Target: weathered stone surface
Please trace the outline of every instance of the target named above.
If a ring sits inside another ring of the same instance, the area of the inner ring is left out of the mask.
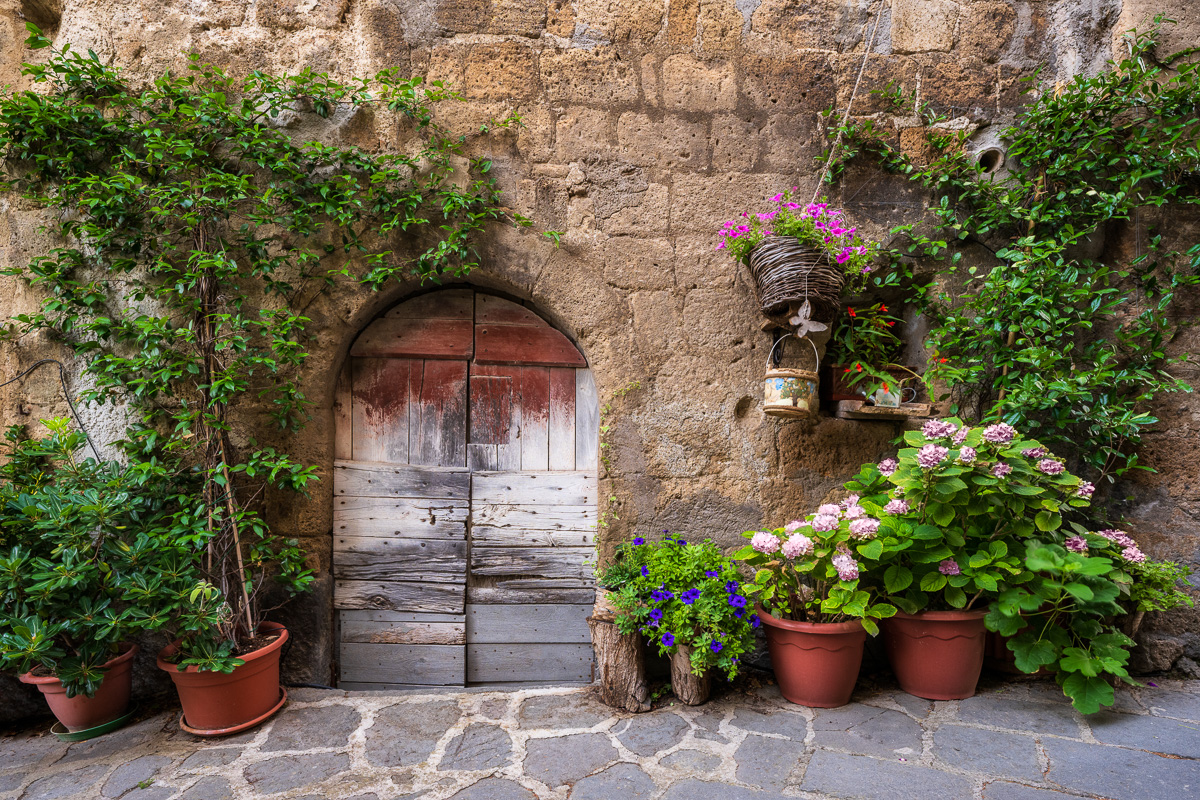
[[[771,791],[764,791],[736,786],[731,786],[725,783],[694,780],[686,780],[671,785],[660,800],[783,800],[784,795]]]
[[[614,728],[613,731],[622,745],[638,755],[649,756],[674,746],[689,728],[687,722],[677,715],[659,709],[659,711],[632,717]]]
[[[1116,800],[1173,800],[1193,794],[1200,783],[1200,761],[1164,757],[1135,750],[1086,744],[1067,740],[1045,739],[1043,744],[1050,761],[1050,768],[1046,775],[1046,781],[1077,792],[1099,795]]]
[[[1041,771],[1034,739],[1027,736],[959,726],[946,725],[939,728],[934,735],[934,756],[937,761],[962,770],[1018,779],[1041,780]]]
[[[546,695],[531,697],[525,700],[518,713],[521,728],[529,730],[538,729],[565,729],[590,728],[609,718],[610,712],[607,708],[589,698],[584,698],[577,695]]]
[[[0,792],[10,792],[15,790],[25,782],[26,776],[25,772],[13,772],[15,773],[0,774]]]
[[[244,772],[245,779],[260,793],[274,793],[298,788],[323,781],[349,768],[349,758],[346,754],[328,753],[318,753],[299,756],[283,756],[250,765]]]
[[[1192,758],[1200,758],[1200,733],[1193,722],[1134,714],[1106,712],[1088,716],[1087,722],[1095,738],[1103,743]]]
[[[428,758],[437,742],[447,729],[457,721],[461,713],[456,703],[451,700],[420,704],[415,707],[403,704],[386,708],[378,713],[374,725],[366,731],[366,751],[368,762],[382,766],[406,766],[419,763]]]
[[[707,165],[706,132],[703,124],[689,122],[679,117],[667,116],[657,121],[646,115],[628,112],[619,117],[617,124],[617,140],[619,156],[630,163],[670,170],[703,170]]]
[[[966,18],[962,24],[959,40],[959,50],[965,54],[975,56],[989,62],[997,60],[1008,46],[1015,31],[1017,15],[1013,6],[1004,2],[975,2],[967,6]]]
[[[711,753],[688,749],[680,749],[662,758],[660,762],[661,766],[678,771],[685,775],[696,775],[710,772],[720,766],[721,758]]]
[[[234,795],[229,783],[226,779],[215,776],[206,776],[197,781],[189,788],[180,795],[180,800],[233,800]]]
[[[807,734],[808,722],[802,714],[785,711],[775,711],[766,713],[752,709],[738,709],[731,720],[731,725],[736,728],[757,733],[776,734],[803,741]]]
[[[607,156],[615,145],[616,133],[616,118],[603,110],[580,107],[572,107],[557,117],[555,130],[557,158],[563,162],[575,161],[591,156]]]
[[[176,789],[164,786],[148,785],[143,788],[135,788],[127,794],[122,797],[122,800],[168,800],[176,795]]]
[[[858,798],[874,800],[926,800],[933,797],[971,797],[971,783],[968,779],[914,764],[884,761],[860,756],[818,750],[811,758],[800,786],[801,790],[826,793],[842,798]]]
[[[1139,698],[1155,715],[1193,720],[1200,720],[1200,693],[1183,692],[1155,691],[1142,693]]]
[[[279,717],[273,724],[266,741],[262,746],[262,751],[303,750],[315,748],[333,748],[346,746],[350,735],[357,729],[361,721],[360,713],[348,706],[335,705],[300,709],[290,714]]]
[[[449,800],[537,800],[536,794],[512,781],[495,778],[487,778],[464,789],[452,796]]]
[[[472,47],[465,60],[464,79],[464,94],[473,98],[493,100],[501,99],[526,100],[538,92],[538,74],[536,61],[532,48],[525,43],[511,41],[493,44],[480,44]]]
[[[623,59],[614,47],[598,47],[594,49],[575,48],[545,51],[540,56],[541,79],[548,99],[557,102],[580,103],[587,105],[606,106],[633,104],[638,98],[638,78],[634,65]]]
[[[1016,783],[997,781],[985,785],[983,791],[983,800],[1084,800],[1080,796],[1073,794],[1066,794],[1056,790],[1032,787]]]
[[[563,737],[530,740],[527,744],[524,765],[525,774],[552,787],[573,783],[615,760],[619,752],[612,746],[607,737],[601,734],[574,734]]]
[[[22,795],[22,800],[55,800],[84,791],[95,785],[108,769],[106,764],[96,764],[58,773],[31,782]]]
[[[62,745],[55,737],[45,734],[36,736],[23,734],[0,738],[0,763],[6,768],[14,768],[34,765],[54,752],[61,751]]]
[[[635,765],[622,763],[613,766],[599,773],[579,780],[574,786],[569,795],[570,800],[611,800],[616,797],[625,800],[648,800],[656,793],[657,788],[652,779],[641,769]]]
[[[140,722],[94,739],[67,745],[67,751],[61,762],[68,762],[107,757],[117,754],[127,757],[158,734],[162,722],[153,719]]]
[[[340,24],[347,8],[348,0],[263,0],[255,6],[259,23],[268,28],[279,28],[287,30],[298,30],[305,27],[332,28]]]
[[[752,32],[777,38],[798,49],[819,49],[847,52],[863,40],[863,25],[868,4],[838,0],[764,0],[754,12],[750,22]]]
[[[241,748],[218,748],[214,747],[199,750],[188,757],[180,766],[180,771],[199,771],[206,768],[227,765],[241,756]]]
[[[959,5],[947,0],[894,0],[892,7],[892,19],[891,34],[893,51],[899,53],[909,53],[933,51],[949,51],[953,45]]]
[[[921,728],[913,719],[899,712],[854,704],[834,709],[816,709],[813,725],[817,745],[865,755],[888,757],[920,755],[921,749]]]
[[[505,730],[495,725],[472,724],[448,744],[439,768],[445,770],[488,770],[497,768],[507,763],[511,758],[513,750],[511,738]]]
[[[706,65],[689,56],[680,54],[668,57],[661,66],[662,92],[662,102],[665,108],[683,111],[696,111],[707,112],[732,110],[737,103],[737,89],[732,65],[725,63]]]
[[[144,782],[152,778],[164,767],[172,763],[173,759],[155,755],[148,755],[137,758],[118,767],[108,778],[102,788],[101,794],[107,798],[120,797]]]
[[[1012,698],[999,693],[975,696],[959,702],[958,720],[998,727],[1077,738],[1081,735],[1079,724],[1080,716],[1067,704],[1060,703],[1054,704]]]
[[[671,242],[665,239],[646,239],[631,237],[614,237],[610,242],[610,247],[605,259],[605,276],[610,285],[628,289],[665,289],[674,285],[673,266],[674,254]]]
[[[805,745],[801,742],[757,736],[748,736],[733,755],[737,766],[736,772],[738,780],[744,783],[770,789],[781,789],[792,783],[806,749]]]

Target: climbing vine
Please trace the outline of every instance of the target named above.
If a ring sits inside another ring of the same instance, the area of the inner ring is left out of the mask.
[[[458,97],[449,87],[388,71],[343,83],[309,70],[282,77],[256,71],[239,80],[192,55],[183,71],[137,85],[98,58],[63,46],[42,63],[23,67],[35,88],[0,96],[0,146],[6,188],[51,211],[47,228],[61,244],[9,273],[25,277],[45,296],[39,311],[14,318],[8,336],[48,328],[86,363],[87,401],[126,405],[130,422],[121,446],[144,480],[166,481],[192,489],[177,493],[176,539],[193,542],[205,565],[207,591],[215,586],[229,606],[221,623],[181,620],[186,648],[210,668],[230,668],[229,658],[252,636],[263,616],[266,578],[276,577],[290,593],[303,590],[312,579],[297,542],[271,530],[262,513],[267,490],[302,492],[316,479],[315,467],[279,450],[232,436],[233,425],[266,416],[285,431],[305,425],[308,403],[297,376],[307,357],[307,306],[338,283],[356,282],[376,289],[396,279],[432,281],[468,273],[477,263],[472,240],[491,221],[529,225],[504,209],[487,160],[464,157],[466,138],[451,136],[434,122],[434,107]],[[314,120],[389,112],[411,131],[413,144],[401,153],[372,153],[355,146],[298,140],[286,128],[297,117]],[[52,45],[32,24],[27,45],[38,50]],[[503,131],[520,123],[513,117],[484,128]]]
[[[876,287],[909,283],[918,309],[933,326],[926,343],[934,353],[928,375],[954,386],[954,413],[1015,423],[1057,451],[1073,453],[1097,477],[1111,479],[1138,468],[1137,446],[1144,431],[1158,421],[1147,407],[1152,399],[1191,388],[1168,369],[1188,356],[1170,357],[1167,348],[1181,327],[1171,312],[1179,293],[1200,281],[1200,242],[1181,252],[1166,250],[1162,235],[1140,222],[1141,210],[1200,202],[1200,69],[1191,50],[1158,60],[1154,43],[1164,20],[1160,17],[1151,31],[1127,37],[1128,56],[1097,76],[1080,76],[1033,97],[1003,134],[1009,169],[991,172],[972,155],[966,130],[953,130],[926,104],[889,86],[886,92],[899,116],[919,116],[931,154],[926,163],[905,153],[873,119],[852,121],[842,128],[845,144],[830,172],[836,182],[847,160],[870,159],[933,192],[933,228],[911,223],[895,228],[891,255],[898,269],[875,280]],[[1119,225],[1136,237],[1137,252],[1119,264],[1088,249],[1092,243],[1120,232]],[[914,261],[939,260],[945,267],[931,283],[912,283]],[[968,244],[990,251],[989,263],[966,265],[961,257]]]

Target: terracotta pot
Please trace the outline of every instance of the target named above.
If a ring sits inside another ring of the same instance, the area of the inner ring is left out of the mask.
[[[64,687],[57,677],[38,677],[29,672],[18,677],[21,682],[37,686],[57,719],[71,732],[86,730],[112,721],[123,715],[128,707],[131,693],[132,674],[131,670],[133,659],[139,649],[136,644],[122,644],[122,653],[102,665],[106,672],[100,687],[92,697],[81,694],[68,698]]]
[[[285,696],[280,685],[279,668],[281,648],[290,636],[287,629],[278,623],[264,622],[257,628],[260,634],[280,633],[279,637],[265,647],[239,657],[246,663],[227,673],[209,671],[201,672],[193,665],[181,672],[171,660],[178,651],[177,642],[167,646],[158,654],[157,666],[170,675],[175,684],[183,710],[182,728],[198,735],[224,735],[248,729],[266,720],[279,709]]]
[[[974,694],[982,668],[985,651],[984,611],[925,611],[913,616],[900,612],[883,622],[884,642],[889,661],[902,689],[909,694],[932,700],[964,699]]]
[[[764,625],[773,668],[782,694],[790,702],[811,707],[830,708],[848,704],[860,670],[867,633],[859,621],[835,623],[810,623],[779,619],[769,614],[759,607],[757,613]]]

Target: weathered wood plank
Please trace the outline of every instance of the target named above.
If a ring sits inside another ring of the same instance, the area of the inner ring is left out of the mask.
[[[550,387],[549,407],[549,458],[548,469],[553,470],[574,470],[576,450],[575,420],[576,384],[575,370],[568,368],[552,368],[549,372]]]
[[[465,672],[465,650],[464,646],[343,643],[340,648],[340,680],[351,682],[383,682],[434,685],[463,685]]]
[[[571,340],[557,330],[548,326],[504,325],[493,325],[477,324],[475,334],[476,346],[475,357],[478,362],[484,364],[513,364],[555,367],[587,367],[586,361]]]
[[[473,525],[524,530],[571,531],[594,532],[597,523],[598,515],[596,506],[577,505],[486,504],[477,501],[471,511]]]
[[[519,419],[517,435],[521,451],[521,469],[525,471],[543,471],[548,469],[548,445],[550,394],[549,368],[522,366],[513,368],[513,387]]]
[[[467,604],[466,609],[466,627],[468,639],[472,644],[483,643],[590,643],[590,634],[586,619],[592,612],[592,605],[543,604],[517,605],[483,605]]]
[[[451,319],[472,320],[475,294],[473,290],[469,289],[440,289],[408,300],[396,306],[387,312],[385,317],[400,319]]]
[[[332,411],[334,430],[334,450],[335,458],[346,459],[352,458],[352,384],[350,359],[348,359],[339,372],[333,395]]]
[[[470,470],[475,471],[483,470],[491,471],[499,469],[499,462],[496,444],[483,444],[467,443],[467,465]]]
[[[348,691],[365,691],[423,693],[442,693],[452,691],[456,685],[445,686],[416,684],[346,681],[338,680],[337,688]],[[555,685],[559,684],[547,684],[543,683],[538,686]],[[509,684],[503,684],[507,688]]]
[[[593,588],[571,587],[527,589],[493,586],[468,586],[467,593],[469,602],[476,604],[590,604],[595,602],[595,592]]]
[[[447,468],[399,465],[356,461],[334,461],[334,496],[386,498],[390,497],[467,500],[470,492],[471,474],[465,468]]]
[[[593,505],[597,504],[598,490],[595,474],[590,472],[523,472],[477,472],[472,475],[471,499],[474,505],[485,504],[510,505],[557,505],[574,506]]]
[[[467,362],[426,360],[416,407],[418,420],[410,427],[409,462],[413,464],[450,467],[455,466],[466,467],[467,421]]]
[[[597,468],[599,443],[599,407],[596,389],[591,371],[586,369],[578,369],[576,373],[576,470],[591,470]]]
[[[526,576],[536,579],[591,581],[593,568],[584,562],[594,560],[595,552],[591,547],[498,547],[478,545],[472,548],[470,570],[473,575],[488,576]]]
[[[381,581],[405,581],[451,583],[465,583],[467,564],[467,542],[427,539],[335,536],[333,546],[333,573],[336,578],[350,580]]]
[[[352,457],[356,460],[407,464],[409,459],[408,407],[413,395],[414,371],[418,381],[423,362],[418,360],[394,358],[351,358],[353,395],[351,407],[352,427]]]
[[[584,589],[592,587],[594,582],[593,577],[567,577],[545,578],[534,576],[494,576],[476,575],[476,579],[482,584],[504,589],[529,590]],[[556,600],[548,600],[545,602],[559,602]],[[528,600],[524,602],[536,602],[533,600]]]
[[[336,580],[334,595],[334,607],[338,609],[388,609],[398,611],[416,611],[430,613],[462,614],[464,610],[464,588],[462,584],[402,582],[396,581],[376,581]]]
[[[472,357],[474,346],[474,327],[470,320],[440,319],[402,319],[385,317],[376,320],[366,327],[351,347],[351,355],[357,357],[402,357],[422,359],[443,359],[464,360]]]
[[[427,539],[465,539],[469,505],[466,500],[441,500],[412,498],[358,497],[339,496],[335,498],[334,515],[334,535],[369,537],[397,537]]]
[[[511,429],[512,413],[510,406],[513,393],[513,379],[509,376],[498,376],[472,374],[470,378],[470,427],[469,442],[473,444],[507,444],[511,439]]]
[[[594,657],[590,644],[467,644],[467,682],[495,682],[551,680],[568,681],[592,681]]]
[[[512,301],[493,295],[481,294],[476,294],[476,302],[475,319],[477,324],[491,325],[496,324],[533,326],[534,327],[548,327],[548,323],[533,311]]]
[[[476,525],[472,527],[471,539],[477,544],[512,547],[589,547],[594,546],[596,539],[595,531],[548,530],[509,528],[496,528]]]
[[[466,641],[466,622],[458,621],[433,622],[429,621],[367,621],[346,619],[342,611],[341,630],[341,643],[465,645]],[[454,616],[447,619],[460,619]]]
[[[339,611],[339,619],[343,622],[347,621],[358,622],[409,623],[413,622],[454,623],[465,624],[465,614],[446,614],[415,612],[408,612],[374,609],[349,609]]]

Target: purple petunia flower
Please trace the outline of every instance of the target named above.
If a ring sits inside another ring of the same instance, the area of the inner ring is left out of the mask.
[[[652,609],[649,614],[649,617],[653,620],[658,621],[662,619],[664,612],[660,609]]]
[[[642,566],[641,569],[641,573],[643,577],[647,577],[649,573],[648,567],[646,566]]]
[[[750,623],[752,628],[759,628],[761,625],[761,619],[755,614],[750,616]]]
[[[746,606],[747,602],[746,598],[743,596],[734,594],[729,597],[727,603],[734,608],[741,608]]]
[[[719,641],[715,640],[710,643],[710,649],[715,653],[719,653],[723,648],[723,644]]]
[[[656,590],[651,593],[651,598],[656,602],[663,602],[673,598],[674,594],[668,590],[660,588],[659,590]]]
[[[685,546],[687,545],[687,541],[682,539],[678,539],[677,542],[680,546]]]
[[[645,539],[641,536],[633,538],[632,544],[636,546],[642,545],[645,543]]]
[[[994,465],[991,472],[994,477],[1000,478],[1004,478],[1012,472],[1012,466],[1006,463],[1001,462]]]
[[[879,470],[882,475],[890,477],[897,469],[899,465],[897,459],[889,457],[879,462],[878,467]]]
[[[719,576],[719,572],[711,570],[707,570],[705,573],[706,577],[715,578]]]
[[[1005,423],[997,423],[984,428],[983,439],[992,444],[1002,445],[1010,443],[1016,435],[1016,430],[1012,426]]]
[[[944,575],[948,576],[952,576],[961,574],[961,569],[955,560],[951,559],[947,559],[940,562],[939,567],[939,572]]]
[[[744,615],[744,609],[740,608],[734,608],[733,614],[736,618],[741,619]]]
[[[700,596],[701,594],[700,590],[694,588],[685,591],[680,595],[680,599],[684,604],[689,605],[693,604]]]
[[[927,444],[921,448],[917,455],[918,466],[924,470],[928,470],[933,469],[947,458],[949,450],[945,447],[931,444]]]
[[[670,647],[675,644],[675,636],[670,632],[664,632],[661,637],[661,641],[664,646]]]
[[[1082,536],[1073,536],[1066,539],[1065,546],[1067,550],[1078,553],[1086,553],[1088,549],[1087,539]]]
[[[1065,471],[1065,467],[1061,462],[1054,459],[1046,458],[1039,461],[1037,465],[1038,469],[1045,474],[1050,475],[1058,475]]]
[[[726,593],[732,593],[737,591],[739,587],[738,581],[730,581],[726,583],[725,588]]]

